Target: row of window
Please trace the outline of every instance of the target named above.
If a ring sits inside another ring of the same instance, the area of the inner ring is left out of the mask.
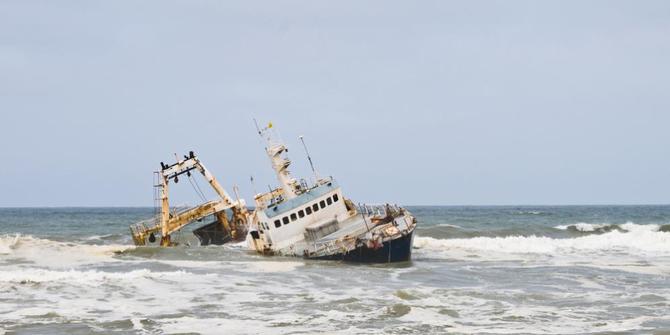
[[[305,208],[291,214],[283,217],[282,220],[278,219],[274,221],[274,227],[279,228],[282,224],[286,225],[290,222],[296,221],[298,218],[302,218],[306,216],[316,212],[340,200],[337,194],[334,195],[323,200],[310,206],[305,207]],[[268,230],[269,228],[267,224],[263,223],[265,229]]]

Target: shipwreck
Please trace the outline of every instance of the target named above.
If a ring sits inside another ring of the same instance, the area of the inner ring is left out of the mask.
[[[266,192],[255,195],[253,209],[247,208],[245,201],[239,197],[235,188],[235,200],[226,192],[193,152],[171,165],[161,164],[161,170],[156,173],[156,185],[157,213],[153,218],[134,224],[130,228],[135,244],[141,246],[153,245],[162,246],[175,245],[170,236],[188,225],[208,220],[212,221],[192,231],[203,245],[246,241],[249,250],[268,255],[297,256],[311,259],[340,260],[355,262],[380,263],[411,261],[413,238],[417,220],[406,208],[390,204],[376,205],[356,204],[345,196],[336,180],[331,177],[320,177],[316,171],[306,147],[301,139],[314,176],[311,184],[304,179],[296,180],[289,171],[291,162],[287,155],[287,148],[270,124],[262,129],[256,128],[265,143],[265,150],[276,176],[279,186]],[[200,172],[216,193],[219,198],[196,206],[179,209],[169,207],[168,182],[178,182],[179,177],[185,174],[190,178],[192,172]]]

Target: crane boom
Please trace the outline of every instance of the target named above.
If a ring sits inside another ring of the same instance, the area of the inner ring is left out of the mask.
[[[192,151],[188,155],[169,166],[161,162],[161,170],[159,174],[160,184],[155,186],[160,187],[160,213],[154,219],[136,224],[130,227],[135,245],[146,245],[147,239],[151,240],[155,233],[160,232],[161,236],[160,246],[172,246],[171,234],[194,222],[199,221],[206,217],[213,215],[224,232],[233,239],[243,238],[246,233],[246,227],[249,214],[243,199],[233,200],[216,179]],[[170,181],[178,182],[179,176],[186,174],[190,179],[192,170],[200,172],[214,190],[219,198],[199,205],[178,211],[170,211],[168,186]],[[231,220],[227,216],[225,210],[231,210],[233,214]]]

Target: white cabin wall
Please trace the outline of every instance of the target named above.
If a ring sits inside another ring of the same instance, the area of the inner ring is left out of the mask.
[[[272,250],[280,250],[304,239],[305,227],[315,223],[333,219],[340,220],[345,217],[348,217],[344,200],[338,187],[335,191],[327,193],[322,196],[275,217],[270,218],[266,217],[264,213],[259,213],[259,220],[266,223],[270,229],[261,234],[267,244],[267,236],[269,236],[272,242]],[[338,194],[338,201],[331,204],[322,209],[319,206],[319,211],[313,213],[309,215],[305,214],[304,218],[299,218],[298,213],[299,209],[305,211],[305,208],[314,204],[318,204],[335,194]],[[290,217],[294,212],[298,218],[296,221],[291,221],[287,224],[283,224],[283,217]],[[274,222],[277,218],[281,223],[281,227],[276,228]]]

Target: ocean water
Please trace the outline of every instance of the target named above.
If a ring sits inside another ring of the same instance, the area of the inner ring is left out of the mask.
[[[0,334],[380,334],[430,334],[453,333],[518,334],[670,334],[670,206],[600,206],[596,207],[411,207],[419,222],[411,263],[387,265],[362,265],[281,257],[264,257],[246,251],[242,245],[198,247],[193,244],[169,248],[134,248],[128,233],[128,225],[152,215],[153,208],[72,208],[0,209]],[[187,231],[182,238],[193,242]]]

